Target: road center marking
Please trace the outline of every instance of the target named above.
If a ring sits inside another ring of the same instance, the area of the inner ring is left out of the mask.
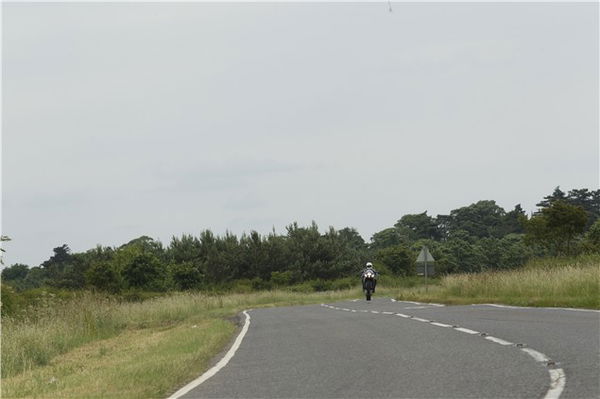
[[[458,327],[447,324],[435,322],[417,317],[400,313],[387,312],[382,312],[371,310],[370,313],[379,314],[392,314],[404,318],[410,318],[422,322],[426,322],[432,325],[448,328],[452,326],[454,330],[473,335],[481,335],[487,340],[505,346],[515,345],[508,341],[498,338],[473,330],[461,327]],[[549,368],[548,370],[550,377],[550,386],[543,399],[559,399],[563,391],[566,384],[566,376],[562,368]],[[529,348],[519,348],[524,352],[528,354],[538,362],[544,363],[548,366],[554,364],[545,354]],[[508,307],[510,306],[490,304],[487,306]],[[360,312],[369,312],[369,310],[358,310]],[[445,306],[437,304],[429,304],[435,306]],[[422,308],[427,308],[426,307],[414,307],[411,309]],[[417,304],[417,302],[403,301]],[[331,308],[340,310],[340,308],[330,307]],[[393,298],[391,302],[396,302]],[[356,309],[351,311],[356,313]],[[168,399],[174,399],[174,396]],[[584,311],[584,309],[577,309]]]
[[[474,335],[477,334],[481,334],[477,331],[475,331],[473,330],[460,327],[456,327],[455,330],[470,334]]]
[[[427,323],[431,321],[429,320],[417,317],[413,317],[413,321],[414,320],[422,322],[426,322]]]
[[[540,362],[548,362],[550,359],[545,355],[544,354],[532,349],[528,348],[521,348],[522,351],[527,353],[537,361]]]
[[[431,324],[436,326],[448,328],[452,327],[452,325],[436,322],[431,322]]]
[[[497,343],[501,345],[508,346],[513,345],[513,343],[491,336],[488,336],[484,339]]]

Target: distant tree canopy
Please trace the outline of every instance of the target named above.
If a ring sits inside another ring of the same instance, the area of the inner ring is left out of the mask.
[[[415,258],[423,245],[427,245],[436,260],[436,270],[441,273],[474,272],[512,268],[522,265],[532,256],[576,254],[582,252],[600,252],[600,190],[576,189],[565,193],[558,187],[538,204],[539,210],[528,218],[519,204],[508,212],[491,200],[480,201],[451,211],[448,215],[431,216],[426,212],[402,215],[394,225],[373,234],[368,244],[353,227],[320,231],[316,223],[303,227],[294,222],[287,227],[285,233],[262,235],[255,231],[237,236],[228,232],[219,237],[209,230],[201,231],[198,236],[187,234],[172,238],[167,246],[149,236],[141,236],[115,248],[98,246],[85,252],[73,253],[67,244],[54,248],[50,258],[37,267],[15,264],[2,270],[2,281],[18,290],[47,286],[70,289],[88,288],[115,293],[125,290],[148,290],[153,291],[211,289],[215,286],[226,286],[241,282],[255,288],[266,288],[313,282],[315,287],[328,287],[323,281],[345,277],[357,278],[357,273],[369,259],[378,262],[395,275],[415,274]]]
[[[583,207],[569,204],[563,199],[550,202],[538,213],[529,219],[523,220],[526,231],[526,242],[534,244],[539,244],[552,254],[557,255],[570,255],[576,252],[574,245],[577,238],[583,234],[588,219],[588,215]]]

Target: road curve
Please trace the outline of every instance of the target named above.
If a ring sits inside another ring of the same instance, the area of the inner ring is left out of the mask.
[[[348,398],[380,397],[385,398],[545,398],[600,398],[599,335],[600,313],[553,309],[501,308],[483,305],[444,307],[395,301],[385,298],[372,301],[351,301],[332,304],[252,310],[250,326],[234,356],[224,368],[181,397],[188,398]],[[551,375],[563,369],[567,379],[552,381]],[[549,366],[546,359],[535,359],[536,353],[552,360]],[[523,349],[512,344],[523,344]]]

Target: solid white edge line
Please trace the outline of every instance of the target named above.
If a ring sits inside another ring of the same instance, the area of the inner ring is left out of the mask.
[[[456,328],[455,329],[455,330],[470,334],[479,334],[479,332],[477,331],[472,330],[460,327]]]
[[[535,350],[530,348],[521,348],[522,351],[528,354],[536,360],[536,361],[541,362],[546,362],[550,360],[546,355]]]
[[[544,397],[544,399],[558,399],[560,396],[565,386],[566,381],[566,377],[564,372],[562,368],[556,369],[549,369],[550,377],[551,379],[550,388]]]
[[[471,306],[487,306],[500,308],[519,309],[534,309],[557,310],[564,310],[584,312],[591,312],[600,313],[600,310],[589,309],[575,308],[553,307],[531,307],[519,306],[515,306],[496,304],[474,304]]]
[[[513,343],[491,336],[486,336],[485,339],[505,346],[513,345]]]
[[[246,317],[244,325],[240,333],[234,342],[232,346],[221,360],[214,366],[199,377],[186,385],[172,395],[167,399],[176,399],[184,395],[198,386],[213,376],[228,364],[228,363],[234,356],[249,328],[250,322],[250,316],[245,309],[243,313]]]

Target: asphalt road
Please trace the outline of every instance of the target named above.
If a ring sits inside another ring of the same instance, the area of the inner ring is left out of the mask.
[[[444,307],[392,301],[388,298],[379,298],[372,301],[341,302],[333,304],[252,310],[250,325],[234,357],[220,371],[184,396],[188,398],[495,398],[540,398],[560,394],[560,398],[600,398],[600,313],[553,309],[503,308],[484,305]],[[551,380],[551,373],[557,370],[564,370],[565,379]],[[523,344],[524,349],[536,351],[530,354],[515,344]],[[544,356],[552,360],[549,365]]]

